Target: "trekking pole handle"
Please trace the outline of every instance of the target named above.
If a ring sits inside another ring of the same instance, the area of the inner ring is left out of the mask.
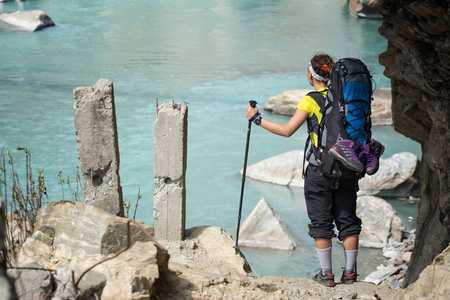
[[[257,102],[254,100],[250,100],[249,102],[251,107],[253,108],[257,108],[256,107]]]

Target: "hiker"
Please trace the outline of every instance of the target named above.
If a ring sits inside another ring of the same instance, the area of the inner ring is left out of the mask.
[[[305,185],[304,190],[308,215],[310,219],[309,234],[314,239],[321,269],[321,271],[312,278],[317,282],[328,287],[335,287],[334,275],[332,271],[332,238],[336,237],[333,221],[339,232],[338,239],[343,242],[345,258],[345,267],[340,282],[347,284],[355,283],[357,276],[355,268],[358,249],[359,235],[361,231],[361,221],[356,215],[356,203],[359,177],[353,171],[354,176],[336,179],[325,175],[319,170],[318,163],[309,160],[309,164],[305,173]],[[247,119],[273,133],[281,136],[290,137],[307,121],[312,144],[317,147],[318,143],[317,131],[311,128],[317,128],[322,119],[321,107],[310,95],[306,95],[300,101],[292,118],[285,124],[276,123],[263,118],[256,107],[254,108],[248,105],[246,115]],[[334,64],[333,60],[328,54],[320,53],[314,56],[309,63],[307,70],[307,77],[311,86],[325,98],[328,91],[327,83],[330,78],[330,73]],[[341,148],[345,148],[343,144],[335,146],[346,162],[356,158],[354,153],[344,153]],[[370,167],[372,171],[374,165],[379,166],[377,162],[371,161]],[[378,155],[373,156],[378,159]]]

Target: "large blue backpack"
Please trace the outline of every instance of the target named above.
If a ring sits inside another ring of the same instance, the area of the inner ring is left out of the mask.
[[[363,145],[371,140],[371,118],[372,84],[372,78],[366,66],[361,60],[354,58],[342,58],[331,68],[329,90],[325,98],[320,92],[312,92],[308,94],[314,99],[321,108],[322,119],[317,128],[308,121],[308,132],[315,132],[318,136],[318,145],[311,144],[311,148],[307,156],[308,161],[313,164],[318,166],[321,171],[328,176],[337,177],[344,175],[349,176],[363,176],[347,169],[341,164],[333,159],[328,151],[339,139],[348,139],[356,143],[358,142]],[[308,147],[310,136],[309,136],[305,148],[305,152]]]

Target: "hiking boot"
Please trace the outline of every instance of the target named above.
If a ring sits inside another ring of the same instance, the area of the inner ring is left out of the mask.
[[[382,144],[377,141],[373,139],[363,147],[363,153],[365,154],[366,160],[366,172],[368,175],[372,175],[376,173],[378,171],[379,167],[379,159],[380,157],[383,153],[385,148]]]
[[[358,172],[363,172],[365,167],[363,163],[359,159],[357,154],[361,151],[359,143],[355,145],[354,141],[348,140],[339,140],[336,144],[331,147],[328,151],[331,155],[335,159],[343,163],[345,167],[353,171]]]
[[[355,273],[347,274],[345,274],[345,269],[340,280],[341,283],[346,284],[351,284],[355,283],[357,279],[356,279],[357,277]]]
[[[337,284],[334,281],[334,274],[331,274],[323,275],[321,270],[318,274],[314,275],[314,276],[312,279],[320,284],[325,286],[328,287],[333,287]]]

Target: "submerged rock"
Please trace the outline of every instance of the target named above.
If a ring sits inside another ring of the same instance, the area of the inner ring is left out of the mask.
[[[49,26],[55,26],[52,20],[47,14],[40,10],[34,10],[32,11],[17,11],[9,14],[5,13],[0,14],[0,21],[1,21],[10,25],[26,31],[31,31],[31,32],[39,30]]]
[[[284,250],[291,250],[296,248],[297,244],[288,227],[284,222],[278,212],[270,206],[270,205],[263,197],[261,199],[248,217],[247,217],[242,226],[239,235],[239,245],[247,247],[279,249]]]

